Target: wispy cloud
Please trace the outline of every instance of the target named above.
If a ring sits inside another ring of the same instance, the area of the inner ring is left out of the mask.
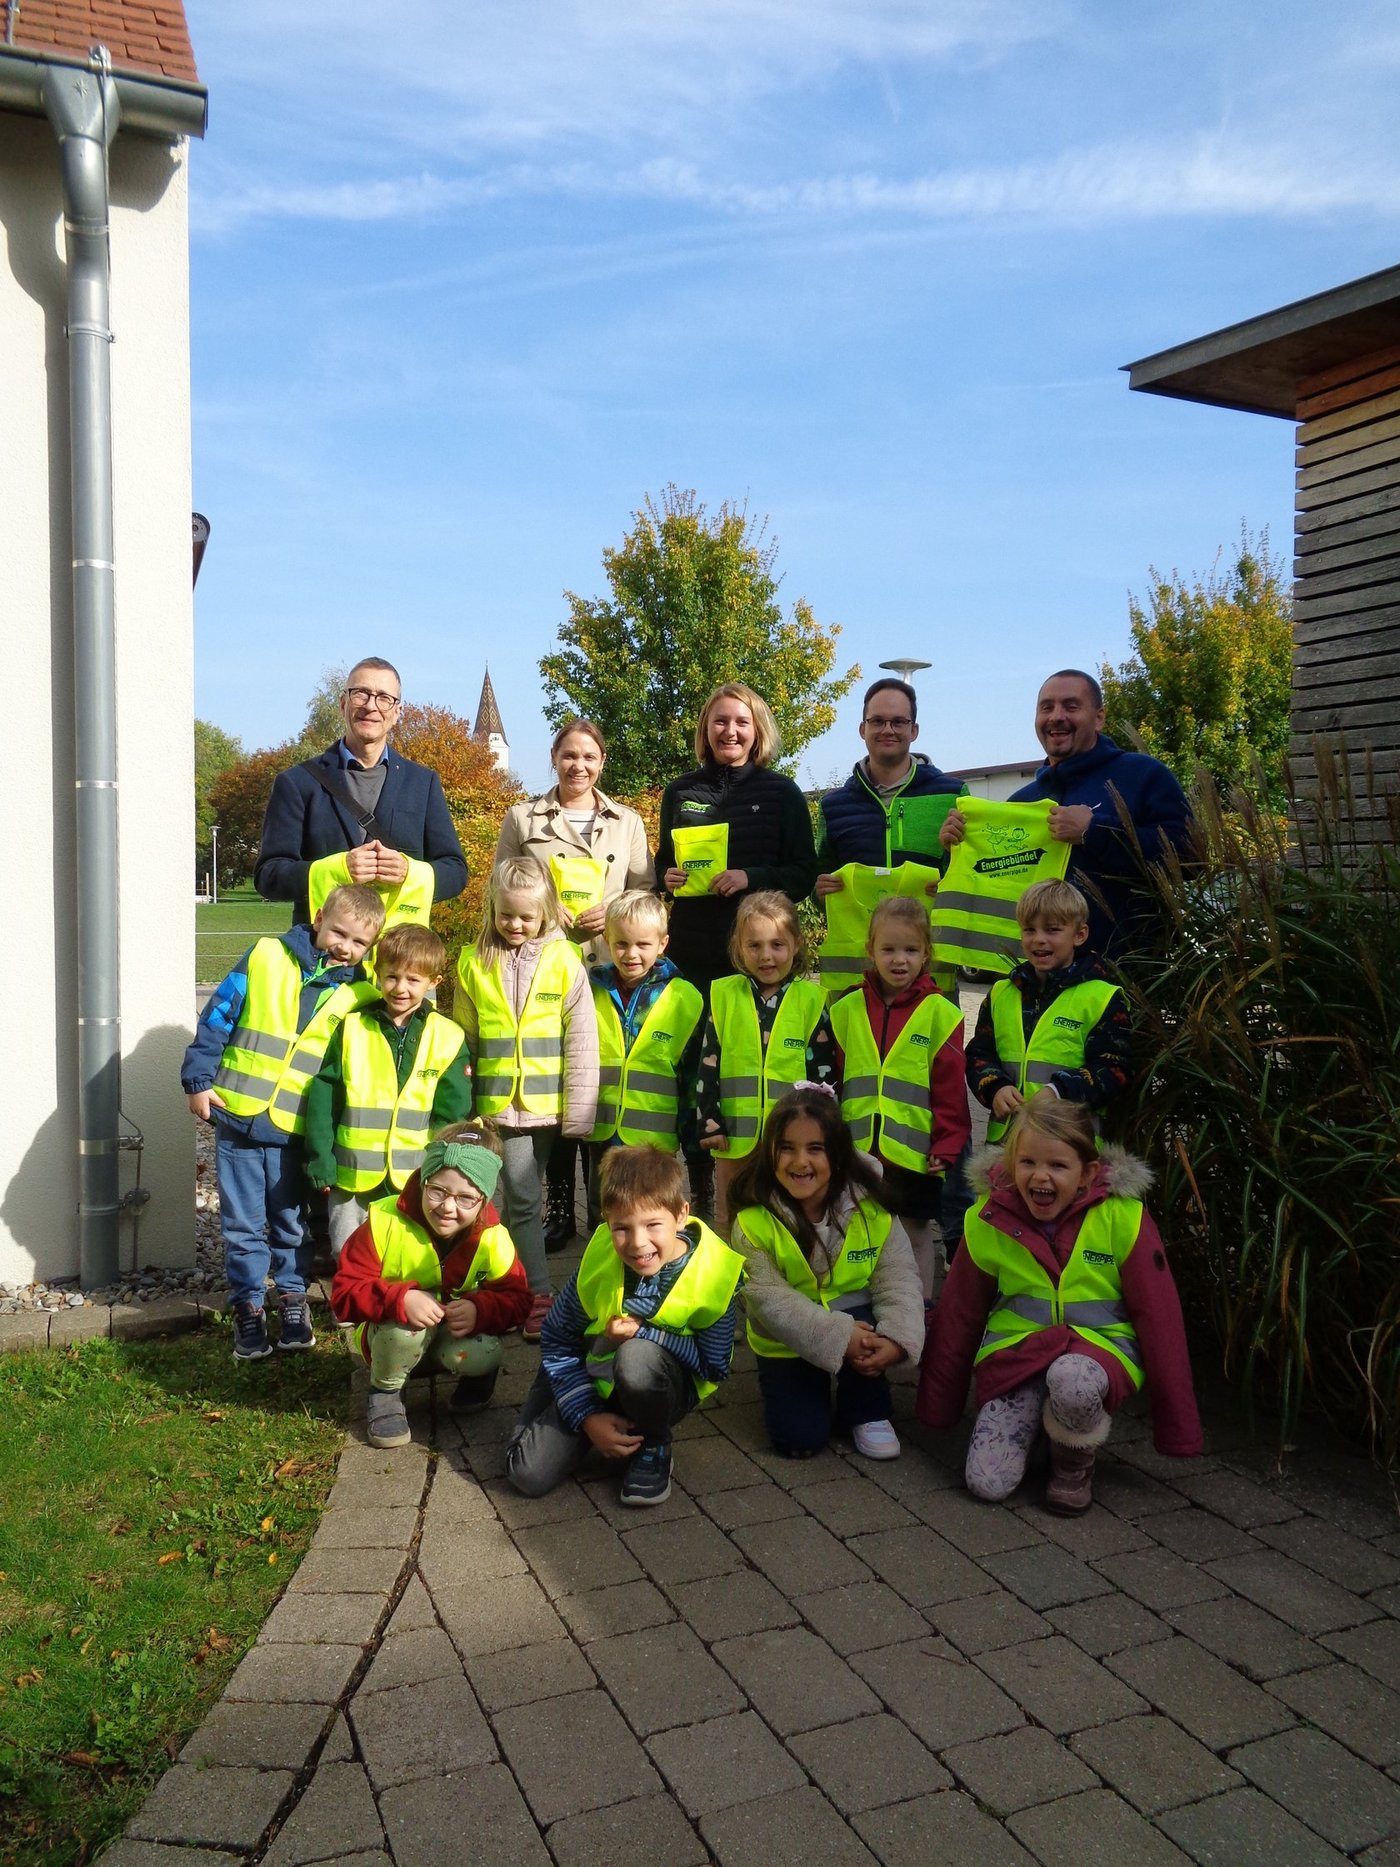
[[[952,168],[906,178],[860,173],[771,182],[726,178],[675,158],[659,158],[620,170],[592,162],[517,164],[462,177],[426,172],[323,184],[227,180],[204,185],[196,202],[196,227],[216,235],[263,220],[354,222],[430,221],[467,207],[520,197],[668,202],[741,221],[926,222],[1035,221],[1069,225],[1211,217],[1306,218],[1328,213],[1355,212],[1392,216],[1400,211],[1400,174],[1381,162],[1317,161],[1291,147],[1259,146],[1213,138],[1183,149],[1145,144],[1104,145],[1019,164]]]

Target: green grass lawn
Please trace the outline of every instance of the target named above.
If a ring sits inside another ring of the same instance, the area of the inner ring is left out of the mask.
[[[215,1324],[187,1336],[148,1342],[97,1341],[67,1350],[0,1356],[0,1397],[15,1428],[0,1494],[0,1861],[7,1867],[83,1862],[121,1828],[221,1691],[307,1547],[332,1482],[349,1400],[349,1368],[338,1341],[323,1341],[309,1353],[235,1365],[229,1328]]]
[[[290,923],[291,907],[289,903],[263,901],[250,885],[221,895],[217,905],[196,905],[196,983],[218,983],[256,938],[285,931]]]

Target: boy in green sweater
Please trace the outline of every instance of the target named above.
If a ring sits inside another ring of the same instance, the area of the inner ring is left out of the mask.
[[[347,1239],[364,1221],[370,1201],[400,1191],[419,1165],[431,1132],[472,1114],[471,1060],[461,1027],[424,1002],[446,969],[446,951],[436,933],[416,923],[403,923],[388,929],[376,945],[375,964],[381,999],[348,1015],[332,1038],[319,1073],[309,1086],[306,1105],[305,1172],[312,1187],[328,1190],[331,1249],[337,1260]]]

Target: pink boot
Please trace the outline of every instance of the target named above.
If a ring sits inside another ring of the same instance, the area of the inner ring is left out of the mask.
[[[1097,1448],[1107,1440],[1112,1420],[1106,1414],[1094,1428],[1077,1433],[1066,1427],[1055,1415],[1047,1398],[1043,1413],[1043,1423],[1049,1442],[1051,1473],[1045,1493],[1045,1507],[1054,1514],[1072,1516],[1083,1514],[1092,1504],[1092,1481]]]

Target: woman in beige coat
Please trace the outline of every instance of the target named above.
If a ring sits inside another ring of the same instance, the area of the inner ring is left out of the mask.
[[[575,913],[564,910],[564,927],[579,947],[586,965],[608,957],[603,933],[607,904],[628,889],[654,887],[654,873],[643,822],[636,811],[612,801],[597,787],[606,759],[606,746],[599,728],[592,721],[576,717],[565,721],[554,738],[550,754],[556,782],[546,793],[511,807],[500,829],[494,860],[530,855],[549,869],[562,893],[560,859],[588,857],[603,867],[601,900]],[[561,1135],[550,1157],[547,1173],[546,1242],[550,1250],[560,1249],[575,1235],[576,1142]]]

